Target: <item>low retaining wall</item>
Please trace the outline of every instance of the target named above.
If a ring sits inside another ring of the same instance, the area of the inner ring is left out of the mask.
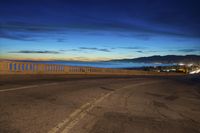
[[[0,61],[0,74],[96,74],[101,75],[99,74],[106,75],[177,75],[177,73],[165,73],[151,72],[135,70],[114,69],[106,68],[85,67],[69,66],[62,65],[48,64],[41,64],[29,62],[23,62],[5,61]]]

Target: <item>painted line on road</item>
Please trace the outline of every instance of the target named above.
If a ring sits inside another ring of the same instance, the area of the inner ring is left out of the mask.
[[[91,104],[87,103],[81,106],[81,107],[77,109],[72,113],[70,114],[68,118],[64,120],[55,127],[51,129],[48,133],[55,133],[59,131],[60,129],[61,131],[61,129],[66,123],[71,122],[69,121],[73,118],[82,111],[82,110],[90,105]]]
[[[5,92],[12,91],[25,89],[38,87],[38,85],[33,85],[29,86],[26,86],[22,87],[12,88],[8,89],[0,90],[0,92]]]
[[[93,100],[95,101],[89,102],[83,105],[68,116],[68,118],[64,120],[55,127],[48,132],[49,133],[58,133],[60,130],[60,133],[68,133],[70,129],[74,127],[87,113],[91,110],[99,103],[112,94],[114,92],[109,92],[111,93],[108,93],[102,96],[98,99]]]
[[[100,97],[99,99],[95,99],[94,101],[90,102],[88,102],[80,107],[80,108],[77,109],[72,113],[64,120],[55,127],[51,129],[48,133],[69,133],[70,129],[72,129],[80,120],[86,116],[88,112],[92,110],[95,106],[108,97],[116,91],[111,91],[113,92],[110,92]],[[140,83],[123,87],[123,89],[131,87],[133,87],[149,84],[156,83],[159,81],[154,81],[152,82]]]
[[[0,92],[6,92],[19,90],[26,89],[34,88],[44,86],[56,85],[60,83],[48,83],[46,84],[36,85],[32,85],[20,87],[12,88],[0,90]]]
[[[64,129],[61,133],[68,133],[70,130],[71,129],[85,116],[86,116],[89,111],[90,111],[99,103],[112,94],[114,92],[109,92],[111,93],[108,93],[95,101],[92,103],[91,104],[87,109],[82,111],[79,115],[79,116],[72,120]]]
[[[48,83],[46,84],[42,84],[42,86],[43,86],[56,85],[60,83]]]

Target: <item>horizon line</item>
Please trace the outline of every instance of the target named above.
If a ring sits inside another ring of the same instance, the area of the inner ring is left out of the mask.
[[[199,55],[197,54],[179,55],[178,54],[176,55],[172,54],[174,55],[168,54],[170,55],[159,55],[145,56],[133,58],[121,58],[115,59],[99,60],[86,60],[70,59],[66,60],[62,59],[27,59],[29,58],[25,59],[18,59],[0,58],[0,61],[31,61],[35,62],[40,61],[66,61],[81,62],[99,62],[110,61],[119,60],[134,59],[148,57],[161,56],[159,57],[170,56],[200,56],[200,53]]]

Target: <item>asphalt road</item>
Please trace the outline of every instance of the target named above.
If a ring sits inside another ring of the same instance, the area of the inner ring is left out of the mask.
[[[161,77],[143,76],[122,77],[88,76],[60,76],[56,75],[42,76],[4,76],[6,75],[0,77],[0,133],[171,133],[200,133],[200,77],[198,76]]]

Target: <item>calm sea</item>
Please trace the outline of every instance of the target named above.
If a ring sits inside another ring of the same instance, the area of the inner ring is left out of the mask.
[[[59,64],[63,65],[76,66],[88,66],[93,67],[108,68],[136,68],[150,66],[169,66],[173,64],[166,64],[150,63],[141,63],[125,62],[87,62],[71,61],[41,61],[36,63],[52,64]]]

